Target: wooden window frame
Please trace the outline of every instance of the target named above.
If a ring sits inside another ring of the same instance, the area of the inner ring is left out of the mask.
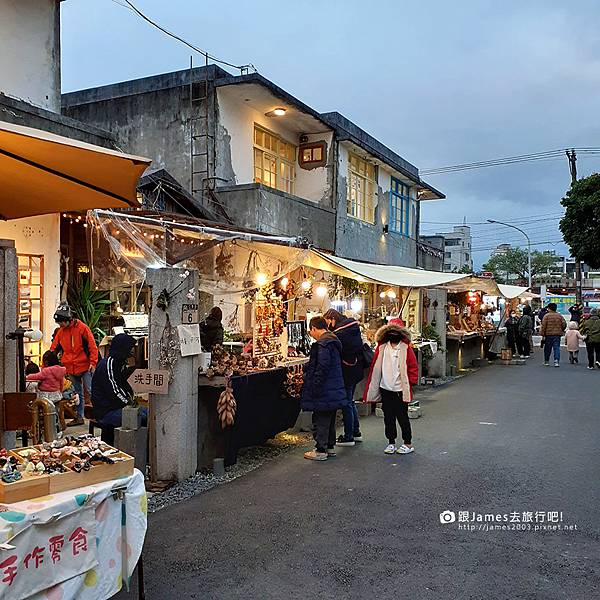
[[[253,131],[253,163],[254,181],[286,193],[293,195],[295,194],[296,173],[295,164],[297,153],[297,146],[271,131],[255,123]],[[257,133],[260,133],[263,144],[257,142]],[[265,173],[269,173],[269,178],[265,177]]]
[[[368,223],[374,224],[375,220],[375,194],[377,182],[376,179],[376,166],[365,159],[349,151],[348,162],[347,201],[347,215],[358,220]]]
[[[315,141],[317,142],[312,142],[301,144],[298,149],[298,163],[301,168],[308,170],[326,166],[327,162],[327,141]],[[304,160],[304,152],[308,150],[312,152],[315,150],[320,150],[321,154],[321,158],[319,159]]]

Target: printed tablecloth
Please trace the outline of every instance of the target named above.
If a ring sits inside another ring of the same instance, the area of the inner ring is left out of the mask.
[[[147,500],[143,476],[137,469],[132,476],[25,501],[0,506],[0,600],[99,600],[110,598],[122,588],[124,582],[127,587],[141,553],[147,525]]]

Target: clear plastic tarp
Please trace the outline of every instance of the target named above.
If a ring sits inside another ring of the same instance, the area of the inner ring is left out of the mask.
[[[179,267],[199,270],[200,276],[199,290],[212,294],[239,293],[277,279],[301,266],[306,262],[310,250],[294,246],[298,241],[294,238],[270,236],[200,224],[198,220],[144,213],[95,210],[88,212],[88,235],[93,282],[101,289],[112,289],[118,284],[143,283],[147,268]]]

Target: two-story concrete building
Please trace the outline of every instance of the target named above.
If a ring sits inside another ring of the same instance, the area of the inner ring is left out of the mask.
[[[302,236],[315,246],[344,257],[379,263],[416,267],[420,201],[445,198],[443,194],[420,179],[418,169],[339,113],[320,113],[257,73],[234,76],[218,67],[211,65],[71,93],[63,95],[63,113],[111,132],[123,149],[151,157],[155,168],[164,169],[220,220],[243,227],[269,233]]]

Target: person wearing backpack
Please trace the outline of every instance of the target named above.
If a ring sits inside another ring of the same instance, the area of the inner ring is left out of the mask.
[[[585,336],[585,340],[588,360],[588,369],[594,369],[595,366],[600,369],[600,317],[598,313],[598,309],[594,308],[590,311],[590,316],[582,322],[580,329],[581,334]]]
[[[342,408],[344,427],[344,434],[339,436],[337,440],[337,446],[354,446],[356,442],[362,442],[362,435],[360,429],[359,415],[354,400],[354,395],[357,384],[364,378],[364,370],[366,366],[363,357],[363,342],[358,321],[344,316],[335,309],[329,309],[323,316],[328,326],[330,331],[334,333],[342,344],[342,369],[348,402],[346,406]]]
[[[58,326],[54,333],[50,350],[60,356],[61,364],[66,370],[66,375],[71,381],[76,392],[79,396],[79,404],[77,408],[77,418],[69,422],[68,426],[82,425],[84,421],[84,408],[85,404],[84,387],[91,395],[92,375],[98,361],[98,349],[93,335],[89,327],[80,320],[75,318],[69,305],[63,302],[58,306],[54,315],[54,319]]]
[[[532,309],[528,304],[523,307],[523,315],[519,320],[517,326],[518,336],[521,348],[521,358],[528,359],[531,353],[531,343],[530,341],[533,330],[533,324]]]

